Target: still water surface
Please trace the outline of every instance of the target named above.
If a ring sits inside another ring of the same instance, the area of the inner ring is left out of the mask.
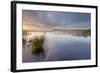
[[[91,57],[91,46],[90,42],[91,44],[90,38],[88,35],[87,37],[81,36],[76,36],[63,33],[59,32],[47,32],[45,35],[45,41],[43,46],[44,50],[44,52],[45,56],[41,54],[39,55],[32,54],[32,50],[31,46],[27,46],[27,43],[24,47],[23,45],[22,54],[23,57],[22,61],[25,62],[35,62],[50,61],[57,61],[72,60],[81,60],[90,59]],[[39,37],[42,33],[43,34],[45,33],[37,32],[39,33],[35,32],[31,32],[31,34],[26,37],[27,41],[31,39],[35,36],[38,35]]]

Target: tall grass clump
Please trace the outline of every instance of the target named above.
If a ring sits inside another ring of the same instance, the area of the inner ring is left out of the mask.
[[[45,39],[44,35],[40,35],[42,36],[35,36],[32,40],[32,53],[34,54],[38,54],[43,52],[44,51],[43,48],[44,39]]]

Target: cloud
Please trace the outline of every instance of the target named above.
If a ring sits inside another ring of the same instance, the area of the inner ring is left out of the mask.
[[[49,28],[58,27],[62,27],[67,29],[68,28],[90,28],[91,24],[91,20],[89,19],[91,19],[91,15],[88,13],[82,13],[68,12],[62,12],[48,11],[43,11],[29,10],[23,10],[23,23],[24,21],[26,25],[26,22],[29,26],[30,25],[34,27],[41,28]]]

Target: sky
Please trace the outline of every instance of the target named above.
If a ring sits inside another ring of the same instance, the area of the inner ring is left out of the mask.
[[[33,30],[31,29],[36,30],[42,30],[46,29],[44,30],[55,29],[84,29],[84,28],[86,29],[91,27],[91,17],[90,13],[83,13],[69,12],[65,12],[51,11],[43,11],[29,10],[23,10],[22,15],[23,27],[24,29],[28,29]]]

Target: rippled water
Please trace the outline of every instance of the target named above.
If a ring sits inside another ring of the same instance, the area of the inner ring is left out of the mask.
[[[91,45],[90,37],[76,36],[71,35],[62,33],[60,32],[52,32],[54,33],[49,32],[45,34],[45,41],[43,46],[45,55],[45,58],[42,54],[38,55],[33,55],[31,51],[32,48],[31,47],[26,45],[24,46],[22,52],[23,50],[22,54],[23,58],[23,62],[34,62],[49,61],[56,61],[71,60],[77,60],[90,59],[91,57],[91,47],[90,43]],[[33,33],[28,36],[27,37],[27,41],[37,35],[39,36],[40,35],[45,33],[41,33],[37,32],[39,33],[35,32],[31,32]]]

